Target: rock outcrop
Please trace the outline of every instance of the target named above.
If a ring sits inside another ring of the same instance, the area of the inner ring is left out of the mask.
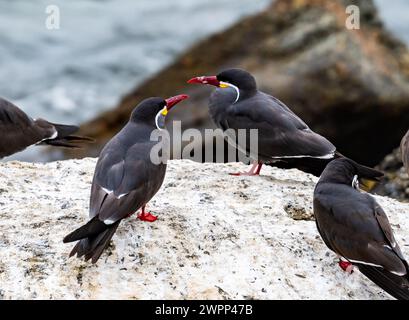
[[[144,223],[132,217],[121,223],[111,245],[95,266],[75,258],[67,259],[73,244],[63,244],[61,238],[87,220],[90,185],[96,160],[88,158],[43,164],[32,164],[16,162],[0,163],[0,299],[15,299],[194,299],[384,299],[391,298],[357,271],[350,276],[339,269],[335,255],[329,251],[319,237],[312,215],[312,192],[317,179],[300,171],[263,168],[261,177],[233,177],[226,173],[245,169],[242,164],[200,164],[187,161],[171,161],[163,187],[148,206],[160,218],[154,223]],[[376,197],[389,216],[397,238],[405,255],[409,257],[408,215],[409,205],[383,197]]]
[[[382,183],[373,191],[382,195],[392,197],[404,201],[409,201],[409,176],[406,170],[403,166],[401,153],[399,148],[395,148],[391,154],[387,155],[381,163],[376,167],[386,173]]]
[[[81,133],[97,138],[100,143],[73,156],[96,155],[103,144],[125,124],[132,109],[141,99],[151,96],[168,96],[183,92],[191,95],[191,100],[173,111],[173,119],[182,119],[182,129],[212,127],[207,112],[207,104],[210,88],[186,85],[186,80],[195,75],[213,74],[226,67],[242,67],[253,73],[258,80],[261,89],[276,96],[285,102],[315,130],[330,139],[342,153],[360,162],[370,165],[376,165],[397,145],[407,128],[409,121],[409,56],[407,48],[384,29],[372,0],[277,0],[266,11],[245,19],[228,29],[197,44],[168,67],[125,96],[117,107],[82,126]],[[360,7],[360,30],[348,30],[345,26],[347,15],[345,9],[350,3]]]

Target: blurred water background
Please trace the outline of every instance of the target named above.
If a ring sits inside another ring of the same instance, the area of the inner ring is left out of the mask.
[[[44,117],[51,121],[78,124],[115,105],[121,96],[171,62],[175,57],[197,41],[232,24],[244,16],[260,11],[270,4],[271,0],[209,0],[205,1],[191,0],[83,0],[79,1],[21,0],[17,1],[0,0],[0,96],[12,101],[33,117]],[[375,0],[385,25],[409,45],[409,0]],[[59,5],[61,15],[61,28],[57,30],[48,30],[45,26],[46,13],[45,8],[51,4]],[[30,160],[42,158],[34,147],[29,150],[13,156],[12,159]]]

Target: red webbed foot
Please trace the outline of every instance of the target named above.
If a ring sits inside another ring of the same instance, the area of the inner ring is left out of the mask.
[[[353,270],[354,266],[352,265],[353,264],[347,261],[344,261],[340,260],[339,263],[338,263],[341,269],[350,274],[351,274],[355,271]]]
[[[153,222],[157,220],[157,217],[148,212],[143,212],[140,214],[138,214],[137,218],[143,221],[149,222]]]
[[[229,175],[236,176],[255,176],[260,174],[258,173],[257,173],[249,171],[250,172],[241,172],[233,173],[229,173]]]
[[[254,162],[250,170],[247,172],[229,173],[229,175],[238,176],[258,176],[260,173],[262,165],[262,162],[261,162],[255,161],[257,162]]]
[[[141,213],[137,216],[140,220],[149,222],[153,222],[157,220],[157,217],[148,212],[145,212],[145,206],[143,206],[141,210]]]

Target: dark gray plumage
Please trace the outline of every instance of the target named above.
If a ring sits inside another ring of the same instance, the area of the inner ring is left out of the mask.
[[[2,158],[23,150],[29,146],[35,144],[44,144],[69,148],[79,148],[78,142],[89,142],[94,140],[86,137],[71,135],[79,129],[77,126],[57,124],[51,123],[43,119],[38,119],[34,120],[29,117],[19,108],[7,100],[0,98],[0,132],[1,136],[0,145],[0,158]]]
[[[241,98],[236,103],[232,104],[236,96],[235,89],[216,89],[212,94],[210,98],[209,107],[210,114],[217,126],[223,129],[250,129],[257,128],[259,131],[259,159],[266,163],[273,162],[275,158],[307,156],[312,157],[333,157],[336,149],[328,140],[312,131],[302,120],[291,111],[279,100],[262,92],[257,91],[251,96],[246,99]]]
[[[408,173],[409,175],[409,129],[408,131],[402,139],[401,141],[400,148],[402,159],[402,161],[406,170]]]
[[[307,125],[282,102],[276,98],[258,90],[254,77],[245,70],[237,69],[228,69],[215,76],[193,78],[187,82],[192,83],[210,84],[217,87],[211,95],[209,103],[209,112],[216,125],[223,130],[233,129],[236,133],[240,129],[258,129],[258,150],[256,155],[249,147],[250,139],[246,140],[246,145],[236,144],[238,148],[259,162],[260,170],[262,162],[268,164],[282,168],[297,168],[303,171],[319,176],[325,168],[326,164],[336,158],[343,156],[336,151],[336,147],[325,138],[311,130]]]
[[[408,266],[394,237],[393,232],[387,217],[382,208],[371,195],[361,192],[355,188],[355,176],[368,179],[372,179],[372,172],[364,169],[351,160],[347,159],[337,159],[328,164],[314,190],[314,213],[318,230],[327,247],[360,269],[362,273],[394,297],[400,299],[409,299],[409,285]]]
[[[78,257],[85,256],[85,260],[92,259],[92,263],[96,262],[114,234],[121,220],[133,214],[141,208],[145,216],[144,207],[159,190],[164,180],[166,169],[166,162],[156,164],[151,161],[150,155],[152,148],[158,145],[157,141],[151,141],[151,134],[155,129],[164,129],[157,126],[159,117],[163,117],[173,105],[187,98],[184,94],[166,100],[159,98],[150,98],[141,102],[134,110],[129,121],[123,129],[107,143],[101,152],[96,167],[91,190],[89,222],[65,237],[63,242],[70,242],[80,240],[73,249],[70,256],[77,254]],[[167,149],[169,141],[161,140],[163,150]],[[153,219],[146,221],[154,221],[155,217],[149,214]]]

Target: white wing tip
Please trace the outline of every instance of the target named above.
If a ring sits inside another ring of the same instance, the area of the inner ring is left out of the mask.
[[[105,223],[103,224],[110,225],[116,222],[116,221],[109,219],[107,219],[103,221]]]
[[[114,191],[113,190],[109,190],[103,187],[102,188],[102,189],[105,193],[110,194]]]
[[[330,159],[334,158],[334,153],[330,153],[323,156],[318,156],[304,155],[286,156],[280,156],[270,157],[274,159],[287,158],[308,158],[325,159]]]

